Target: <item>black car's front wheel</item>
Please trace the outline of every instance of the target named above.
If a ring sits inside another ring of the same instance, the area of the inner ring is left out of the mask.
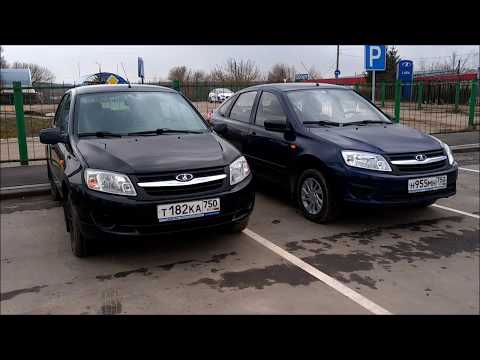
[[[308,169],[301,174],[297,183],[297,200],[300,208],[307,219],[319,223],[324,223],[332,221],[338,217],[340,208],[338,198],[337,200],[333,190],[321,172],[315,169]]]
[[[69,228],[70,236],[71,249],[73,254],[78,257],[85,257],[91,254],[91,245],[87,238],[81,233],[79,220],[71,200],[69,196],[66,201],[67,215],[67,228]]]
[[[53,177],[50,170],[49,166],[47,164],[47,174],[50,185],[50,190],[51,196],[54,201],[59,201],[61,198],[60,194],[54,182]]]

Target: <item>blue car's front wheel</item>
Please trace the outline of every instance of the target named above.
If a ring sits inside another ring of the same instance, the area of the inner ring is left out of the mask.
[[[304,215],[309,220],[320,223],[324,223],[332,221],[338,217],[340,208],[338,199],[336,197],[333,190],[328,182],[320,171],[316,169],[307,169],[300,174],[297,184],[297,192],[296,190],[298,204]]]

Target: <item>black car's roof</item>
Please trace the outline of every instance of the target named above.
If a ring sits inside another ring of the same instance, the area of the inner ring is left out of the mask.
[[[111,92],[134,91],[160,91],[175,92],[175,90],[167,87],[152,85],[146,85],[134,84],[130,86],[130,88],[128,84],[120,84],[112,85],[103,84],[99,85],[89,85],[81,86],[71,89],[72,94],[85,94],[92,93]]]
[[[315,88],[332,89],[349,89],[343,86],[323,83],[273,83],[271,84],[265,84],[257,85],[243,89],[241,91],[254,90],[259,90],[261,89],[265,90],[267,89],[281,91],[302,90]]]

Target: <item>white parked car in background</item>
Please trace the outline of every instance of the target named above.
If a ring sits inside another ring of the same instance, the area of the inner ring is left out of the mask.
[[[216,88],[211,91],[208,96],[208,101],[211,102],[222,102],[227,99],[234,95],[233,91],[227,88]]]

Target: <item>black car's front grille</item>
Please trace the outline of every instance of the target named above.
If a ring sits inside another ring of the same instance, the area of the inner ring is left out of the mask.
[[[182,173],[187,173],[191,174],[196,178],[200,177],[204,177],[223,174],[227,172],[225,167],[213,167],[209,168],[190,170],[181,170],[173,172],[169,172],[148,174],[142,174],[136,176],[138,182],[151,182],[162,181],[175,180],[176,176]]]
[[[394,169],[398,172],[405,173],[427,172],[437,170],[444,168],[447,164],[447,159],[430,163],[406,164],[392,164]],[[391,162],[401,160],[415,160],[415,156],[420,154],[424,155],[428,158],[439,157],[445,155],[443,150],[433,150],[431,151],[419,152],[411,153],[389,154],[388,157]]]
[[[212,181],[211,182],[193,185],[182,186],[168,187],[147,187],[143,190],[148,194],[152,196],[166,196],[177,195],[194,194],[202,192],[205,192],[221,188],[225,180],[224,178],[220,180]]]
[[[156,187],[142,187],[146,194],[157,197],[158,196],[169,196],[205,193],[222,188],[228,179],[226,178],[218,180],[215,180],[204,183],[188,185]],[[218,175],[227,174],[226,167],[213,167],[215,168],[210,168],[163,173],[151,174],[144,174],[136,176],[137,180],[137,184],[140,183],[175,180],[176,176],[183,173],[193,174],[194,178],[206,177]]]

